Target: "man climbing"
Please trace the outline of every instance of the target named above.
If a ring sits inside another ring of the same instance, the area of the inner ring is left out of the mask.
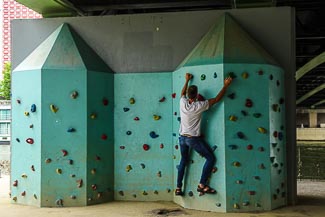
[[[216,159],[211,148],[209,147],[201,137],[201,125],[202,113],[221,100],[232,81],[231,77],[226,78],[224,81],[224,85],[216,97],[208,100],[199,101],[197,100],[198,94],[198,88],[194,85],[188,86],[189,81],[193,78],[192,74],[186,72],[185,79],[185,83],[181,91],[180,108],[180,112],[181,122],[179,131],[180,135],[179,140],[181,155],[181,161],[178,169],[177,186],[175,191],[175,195],[180,196],[184,194],[182,190],[184,173],[189,160],[190,148],[194,149],[198,153],[206,159],[206,161],[203,167],[201,178],[197,190],[200,194],[206,194],[204,193],[212,194],[216,193],[216,190],[212,188],[207,184],[209,176],[210,176]],[[187,97],[185,96],[187,91]]]

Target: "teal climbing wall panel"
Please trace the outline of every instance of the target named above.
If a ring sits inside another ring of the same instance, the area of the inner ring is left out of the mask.
[[[118,200],[129,200],[152,201],[162,200],[171,201],[173,197],[173,184],[172,131],[172,78],[171,73],[136,73],[132,74],[116,74],[114,86],[115,100],[115,169],[115,198]]]

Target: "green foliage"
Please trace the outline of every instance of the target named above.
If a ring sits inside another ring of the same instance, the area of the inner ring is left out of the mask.
[[[11,98],[11,64],[7,62],[6,64],[5,62],[4,70],[2,71],[3,75],[3,80],[0,81],[0,98],[4,99],[5,100],[10,100]]]

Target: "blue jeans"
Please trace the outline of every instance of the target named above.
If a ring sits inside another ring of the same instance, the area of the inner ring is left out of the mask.
[[[210,146],[208,146],[202,138],[198,137],[189,137],[181,136],[180,135],[179,140],[181,155],[181,159],[180,164],[178,170],[177,184],[177,188],[181,188],[183,184],[184,173],[186,167],[189,162],[190,152],[190,148],[194,149],[194,150],[206,159],[206,161],[203,167],[200,183],[204,185],[207,185],[208,179],[211,174],[213,167],[215,163],[216,159]]]

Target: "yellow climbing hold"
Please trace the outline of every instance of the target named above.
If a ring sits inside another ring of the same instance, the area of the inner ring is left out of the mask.
[[[249,75],[247,72],[243,72],[242,74],[242,78],[245,79],[247,79]]]
[[[237,117],[233,115],[231,115],[230,117],[229,115],[229,120],[231,121],[235,121],[233,122],[237,121]]]
[[[157,115],[153,115],[154,120],[160,120],[161,118],[161,116]]]
[[[263,134],[264,134],[268,131],[266,129],[262,127],[258,127],[258,131]]]
[[[97,114],[96,113],[92,113],[90,116],[91,119],[96,119],[97,118]]]
[[[56,170],[57,175],[58,174],[62,174],[62,169],[58,168]]]
[[[232,206],[236,209],[240,209],[239,205],[236,203]]]
[[[52,104],[50,106],[51,111],[55,113],[59,110],[59,108]]]
[[[126,172],[129,172],[131,169],[132,171],[132,169],[131,165],[127,165],[126,170]]]
[[[13,197],[13,199],[12,200],[16,202],[17,201],[17,197]]]
[[[92,175],[96,174],[96,169],[92,169],[91,172],[91,174],[94,174]]]
[[[130,104],[134,104],[135,103],[135,99],[134,98],[130,98],[129,102]]]
[[[25,111],[27,112],[24,112],[25,116],[29,116],[29,112]]]
[[[27,178],[27,176],[24,172],[21,176],[23,178]]]

